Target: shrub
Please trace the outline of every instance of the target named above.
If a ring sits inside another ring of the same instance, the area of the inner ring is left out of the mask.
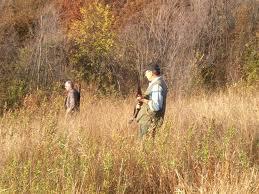
[[[69,32],[69,37],[74,43],[75,47],[72,51],[73,53],[70,59],[71,63],[75,66],[79,74],[84,74],[80,77],[89,82],[94,82],[98,85],[99,89],[103,89],[107,86],[112,85],[113,81],[112,68],[111,70],[110,59],[112,56],[113,49],[115,45],[115,34],[112,29],[113,24],[114,20],[113,16],[109,7],[97,2],[94,2],[85,7],[81,8],[81,20],[74,20],[71,25]]]
[[[258,50],[259,38],[256,38],[256,40],[251,42],[246,45],[246,49],[244,55],[244,71],[246,79],[249,84],[251,84],[255,83],[259,81],[259,54]]]

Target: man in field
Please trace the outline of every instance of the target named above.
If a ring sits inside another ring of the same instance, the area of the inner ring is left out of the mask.
[[[148,80],[149,81],[149,85],[146,91],[142,97],[137,97],[137,100],[143,104],[138,114],[136,119],[140,126],[140,136],[142,140],[143,138],[146,134],[151,133],[153,138],[154,138],[156,133],[156,129],[162,125],[165,113],[166,105],[166,100],[168,88],[162,76],[161,77],[160,69],[159,65],[157,63],[153,63],[149,65],[148,65],[146,69],[145,70],[145,76]]]
[[[65,88],[67,92],[67,96],[65,100],[66,117],[74,115],[79,112],[80,104],[80,94],[74,87],[74,86],[73,82],[69,80],[70,81],[66,81],[65,86]]]

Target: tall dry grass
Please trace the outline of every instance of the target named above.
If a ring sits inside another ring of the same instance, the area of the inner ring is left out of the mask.
[[[60,96],[53,98],[52,104],[46,100],[38,108],[31,103],[27,102],[27,108],[11,113],[6,113],[0,121],[0,192],[7,193],[142,193],[259,193],[259,176],[258,172],[259,156],[259,141],[258,137],[259,119],[259,113],[258,92],[254,91],[229,90],[224,92],[210,95],[201,95],[189,98],[169,98],[165,125],[159,130],[154,144],[148,140],[144,143],[144,151],[137,137],[137,124],[129,125],[128,120],[132,112],[133,99],[97,99],[86,94],[82,98],[82,104],[80,116],[72,121],[68,122],[64,120],[62,106],[63,102]]]

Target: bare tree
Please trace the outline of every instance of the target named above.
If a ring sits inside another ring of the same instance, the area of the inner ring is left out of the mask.
[[[128,51],[133,50],[135,52],[124,52],[125,59],[128,53],[132,54],[136,60],[134,62],[139,69],[152,61],[162,60],[164,73],[171,84],[178,90],[185,90],[190,88],[195,81],[207,85],[211,87],[223,85],[228,82],[236,81],[241,77],[237,73],[241,67],[241,62],[237,62],[238,65],[233,65],[235,60],[230,56],[234,56],[240,59],[243,52],[242,48],[237,51],[240,46],[244,46],[246,41],[250,38],[246,34],[252,34],[252,28],[245,25],[252,25],[253,21],[247,21],[240,25],[245,32],[242,36],[242,30],[237,31],[238,25],[242,20],[237,14],[239,9],[246,6],[246,11],[242,16],[248,20],[253,20],[251,19],[257,17],[255,6],[259,4],[252,0],[246,2],[239,0],[191,0],[187,1],[173,0],[158,0],[148,5],[143,11],[136,14],[133,20],[123,29],[121,39]],[[240,52],[239,56],[238,54],[232,52]],[[194,75],[195,72],[200,76]],[[237,41],[240,45],[237,47]]]

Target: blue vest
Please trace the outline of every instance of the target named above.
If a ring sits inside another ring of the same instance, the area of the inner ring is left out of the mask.
[[[157,85],[161,86],[162,90],[163,102],[162,108],[158,111],[151,111],[149,105],[148,105],[144,103],[141,108],[139,113],[136,119],[138,123],[146,123],[152,121],[164,120],[163,119],[165,114],[166,106],[166,101],[168,90],[168,88],[163,78],[161,76],[160,78],[149,86],[144,94],[144,98],[148,99],[149,100],[151,98],[152,94],[152,90],[155,85]]]

